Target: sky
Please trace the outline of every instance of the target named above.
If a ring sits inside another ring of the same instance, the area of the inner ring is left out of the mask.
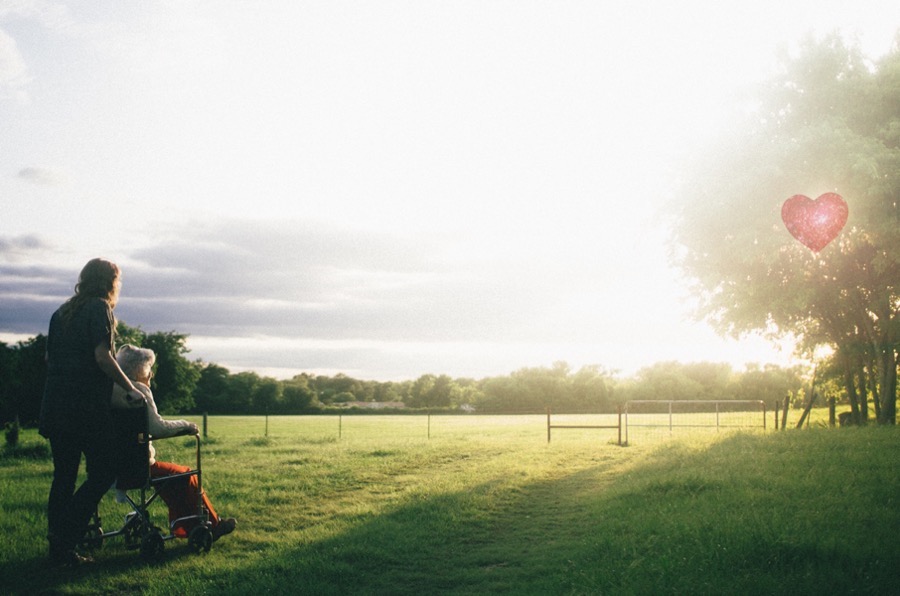
[[[130,326],[186,334],[190,358],[283,379],[302,372],[387,381],[437,374],[480,379],[565,360],[573,370],[592,364],[627,375],[659,361],[796,364],[789,344],[756,337],[722,338],[694,317],[684,278],[670,263],[665,210],[685,160],[707,146],[741,93],[774,73],[778,48],[790,48],[806,36],[839,31],[875,59],[889,50],[900,27],[900,3],[889,1],[529,1],[186,1],[55,2],[46,0],[0,0],[0,341],[12,343],[46,332],[51,313],[72,294],[79,270],[92,257],[110,258],[123,269],[123,289],[115,315]]]

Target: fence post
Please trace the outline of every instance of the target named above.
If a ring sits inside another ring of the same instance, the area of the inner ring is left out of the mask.
[[[673,427],[673,420],[672,405],[672,401],[669,401],[668,407],[669,423],[669,427],[670,435],[671,435]]]
[[[203,423],[203,437],[207,439],[207,430],[208,416],[208,412],[204,411],[202,425]]]
[[[622,405],[617,406],[618,422],[618,446],[622,447]]]
[[[830,396],[828,400],[829,412],[829,427],[835,427],[836,423],[836,400],[834,396]]]
[[[784,406],[782,414],[782,422],[781,426],[782,430],[786,429],[787,423],[787,419],[788,411],[790,400],[790,395],[786,395],[784,399]]]
[[[546,410],[547,414],[547,442],[549,443],[551,439],[551,418],[550,409],[548,406]]]
[[[805,422],[807,422],[810,412],[815,402],[817,397],[817,392],[813,391],[808,402],[804,408],[803,412],[797,426],[798,429],[802,428]],[[807,425],[808,428],[808,422]]]

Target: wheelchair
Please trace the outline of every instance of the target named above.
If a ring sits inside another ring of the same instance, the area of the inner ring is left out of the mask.
[[[200,437],[196,434],[196,467],[184,473],[152,478],[150,468],[150,440],[160,440],[149,435],[147,427],[147,405],[143,404],[139,407],[124,409],[114,409],[112,414],[116,444],[121,449],[118,461],[118,471],[115,488],[123,491],[132,511],[125,515],[123,525],[116,530],[104,532],[99,511],[95,511],[86,533],[80,544],[81,548],[87,551],[99,549],[107,539],[121,536],[127,549],[138,550],[142,558],[149,560],[163,556],[165,542],[182,536],[176,535],[176,528],[187,522],[194,525],[187,534],[188,546],[196,553],[209,552],[213,541],[212,528],[208,512],[202,502],[202,481]],[[169,521],[167,529],[160,528],[153,522],[149,507],[161,497],[160,492],[167,484],[181,481],[195,475],[197,479],[197,506],[194,514]],[[185,432],[164,439],[189,435]]]

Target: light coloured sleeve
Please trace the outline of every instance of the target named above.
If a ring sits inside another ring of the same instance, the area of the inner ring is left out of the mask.
[[[191,426],[190,422],[182,419],[176,420],[167,420],[162,418],[158,412],[151,390],[146,385],[139,383],[134,384],[145,396],[147,402],[148,430],[151,436],[158,439],[174,436]]]

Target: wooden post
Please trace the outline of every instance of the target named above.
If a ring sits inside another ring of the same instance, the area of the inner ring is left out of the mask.
[[[551,419],[550,408],[548,407],[546,411],[547,411],[547,442],[549,443],[551,439]]]
[[[784,399],[784,406],[782,414],[782,422],[781,427],[783,431],[786,428],[788,411],[790,401],[790,397],[788,394]]]
[[[804,410],[798,423],[796,428],[801,428],[809,415],[817,396],[817,392],[813,391]]]
[[[775,430],[778,430],[779,426],[779,404],[778,400],[775,400],[774,405],[774,426]]]
[[[668,410],[669,426],[670,436],[672,435],[673,425],[673,401],[669,401],[668,404]]]
[[[208,417],[208,412],[204,411],[203,416],[203,437],[207,439]]]
[[[617,406],[618,424],[618,446],[622,446],[622,405]]]
[[[829,426],[832,428],[836,426],[836,400],[834,396],[830,396],[828,400],[829,412]]]
[[[817,375],[817,363],[815,364],[810,387],[810,397],[806,405],[796,428],[801,428],[806,420],[816,399],[817,396],[815,388]]]

